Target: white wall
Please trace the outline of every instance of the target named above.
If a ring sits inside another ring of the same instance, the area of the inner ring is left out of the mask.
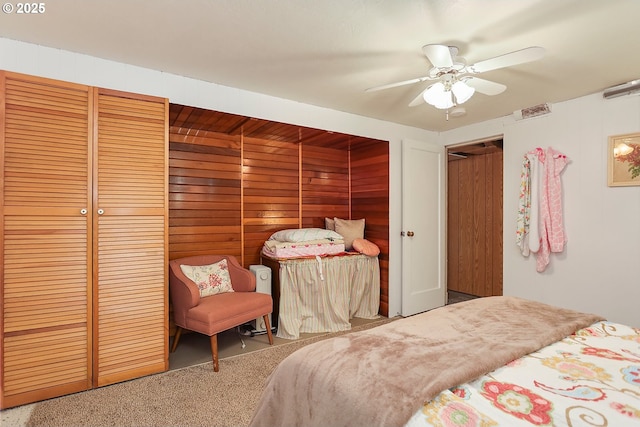
[[[640,131],[640,96],[628,96],[605,101],[599,93],[551,106],[552,114],[517,122],[509,117],[447,132],[440,135],[441,142],[446,145],[480,139],[495,135],[504,134],[504,294],[518,296],[589,312],[598,313],[610,320],[640,327],[640,187],[607,187],[607,153],[608,136]],[[523,258],[515,244],[515,233],[520,174],[523,155],[533,148],[550,146],[566,154],[570,160],[563,173],[564,217],[568,242],[563,253],[552,254],[550,264],[544,273],[536,273],[534,256]]]
[[[175,103],[298,125],[390,141],[390,207],[389,314],[394,315],[400,312],[401,296],[401,242],[400,238],[401,224],[401,140],[408,139],[436,142],[438,134],[421,129],[396,124],[277,98],[196,80],[185,77],[51,48],[0,38],[0,69],[99,87],[164,97]]]
[[[504,293],[601,314],[611,320],[640,327],[640,269],[640,187],[608,187],[606,183],[606,150],[607,136],[640,131],[640,97],[635,95],[606,101],[598,94],[554,105],[552,115],[516,122],[510,117],[486,122],[437,135],[431,132],[195,80],[184,77],[73,53],[0,38],[0,69],[108,88],[166,97],[172,102],[187,105],[390,141],[390,233],[389,314],[400,313],[401,293],[401,211],[401,140],[439,141],[446,145],[504,134]],[[569,241],[563,253],[552,255],[551,264],[543,274],[535,272],[535,260],[522,258],[515,245],[515,227],[521,160],[525,152],[538,146],[552,146],[568,155],[571,161],[563,173],[565,223]]]

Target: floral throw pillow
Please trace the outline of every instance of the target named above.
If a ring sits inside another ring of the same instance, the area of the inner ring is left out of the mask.
[[[232,286],[226,258],[214,264],[198,266],[180,265],[182,272],[199,287],[200,297],[229,292],[234,292]]]

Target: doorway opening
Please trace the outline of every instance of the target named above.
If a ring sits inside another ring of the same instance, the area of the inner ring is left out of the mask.
[[[488,140],[447,147],[447,291],[455,297],[481,297],[502,295],[503,290],[503,141],[501,137]]]

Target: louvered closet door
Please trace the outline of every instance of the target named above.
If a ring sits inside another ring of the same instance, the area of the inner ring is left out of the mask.
[[[94,369],[97,374],[93,384],[100,386],[168,369],[167,292],[166,268],[167,264],[166,243],[168,210],[166,193],[168,140],[166,121],[168,108],[167,100],[100,90],[96,90],[97,127],[94,186],[97,197],[95,203],[94,236],[97,255],[95,267],[96,277]]]
[[[91,123],[89,117],[91,106],[89,87],[0,72],[4,99],[0,99],[0,119],[3,125],[0,135],[1,189],[0,219],[3,237],[0,241],[2,261],[2,358],[2,386],[1,407],[5,408],[86,389],[91,386],[91,288],[89,214],[91,208],[88,140]]]

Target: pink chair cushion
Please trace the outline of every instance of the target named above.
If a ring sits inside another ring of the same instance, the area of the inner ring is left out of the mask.
[[[252,292],[234,292],[230,293],[218,294],[202,298],[197,306],[191,308],[187,311],[185,328],[205,334],[210,336],[234,327],[272,312],[272,297],[267,294]]]

